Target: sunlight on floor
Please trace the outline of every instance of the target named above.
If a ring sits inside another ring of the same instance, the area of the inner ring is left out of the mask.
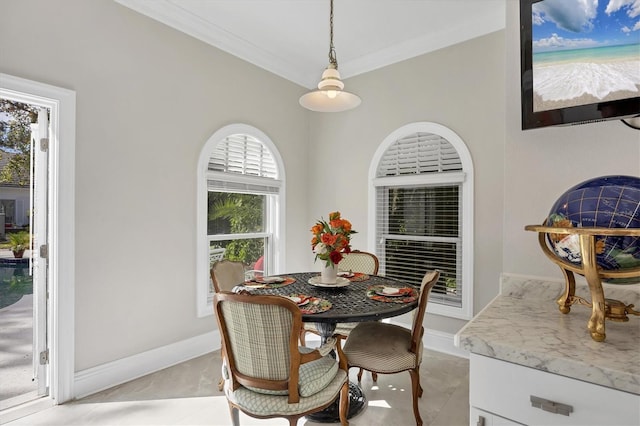
[[[7,424],[7,426],[121,426],[145,425],[149,426],[186,425],[227,426],[232,424],[226,397],[216,389],[221,365],[219,352],[214,352],[70,403],[52,407]],[[421,370],[421,382],[425,392],[419,403],[425,426],[461,426],[469,424],[468,398],[468,360],[429,351]],[[415,424],[411,401],[411,380],[408,373],[393,375],[380,375],[377,384],[368,374],[361,384],[367,398],[366,409],[349,420],[351,426],[381,426],[396,425],[403,426]],[[256,419],[240,413],[240,425],[245,426],[285,426],[289,423],[284,418]],[[317,423],[302,417],[296,426],[323,426],[327,423]],[[353,368],[349,375],[352,381],[357,382],[357,370]]]
[[[391,407],[387,402],[386,400],[374,400],[368,402],[368,406],[373,407],[391,408]]]

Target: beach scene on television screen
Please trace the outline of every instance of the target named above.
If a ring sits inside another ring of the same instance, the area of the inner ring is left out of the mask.
[[[534,111],[543,111],[636,97],[640,96],[640,0],[543,0],[532,5],[532,31]]]

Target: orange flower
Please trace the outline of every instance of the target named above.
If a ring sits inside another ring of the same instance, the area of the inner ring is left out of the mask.
[[[329,222],[330,227],[334,229],[340,229],[343,221],[340,219],[334,219]]]
[[[330,246],[334,246],[339,237],[338,235],[328,234],[326,233],[321,236],[321,240],[325,245]]]
[[[328,265],[331,263],[337,264],[342,258],[342,253],[348,253],[351,251],[350,242],[351,235],[358,232],[353,230],[351,224],[348,220],[342,219],[339,211],[329,213],[329,220],[320,219],[316,223],[310,230],[313,235],[311,241],[312,251],[316,254],[316,259],[321,259]]]

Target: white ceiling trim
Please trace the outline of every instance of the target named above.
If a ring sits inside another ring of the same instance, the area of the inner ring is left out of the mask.
[[[318,66],[318,62],[285,56],[260,46],[241,35],[235,34],[183,7],[178,0],[113,0],[118,3],[246,61],[304,87],[310,89],[315,88],[326,65]],[[407,39],[388,47],[348,60],[339,60],[339,67],[342,78],[344,79],[434,51],[463,41],[505,28],[505,3],[499,0],[483,0],[487,6],[481,12],[457,21],[444,30],[437,32],[433,31],[415,38]],[[341,46],[336,46],[338,54]]]
[[[487,10],[486,16],[477,16],[476,24],[469,25],[465,22],[462,26],[451,27],[446,31],[438,33],[432,33],[416,38],[407,40],[371,54],[346,62],[340,63],[340,72],[343,79],[377,69],[440,49],[477,37],[506,28],[504,14],[498,14],[493,10]],[[315,80],[317,81],[322,69]]]
[[[213,24],[167,0],[156,0],[152,3],[135,0],[114,0],[117,2],[140,13],[156,20],[226,52],[300,85],[304,85],[302,76],[295,72],[296,67],[284,58],[277,57],[273,52],[266,52],[249,42]]]

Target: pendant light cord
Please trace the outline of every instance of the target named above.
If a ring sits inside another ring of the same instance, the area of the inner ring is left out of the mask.
[[[328,59],[329,57],[329,63],[334,66],[335,69],[338,69],[338,66],[336,54],[333,41],[333,0],[330,0],[330,45]]]

